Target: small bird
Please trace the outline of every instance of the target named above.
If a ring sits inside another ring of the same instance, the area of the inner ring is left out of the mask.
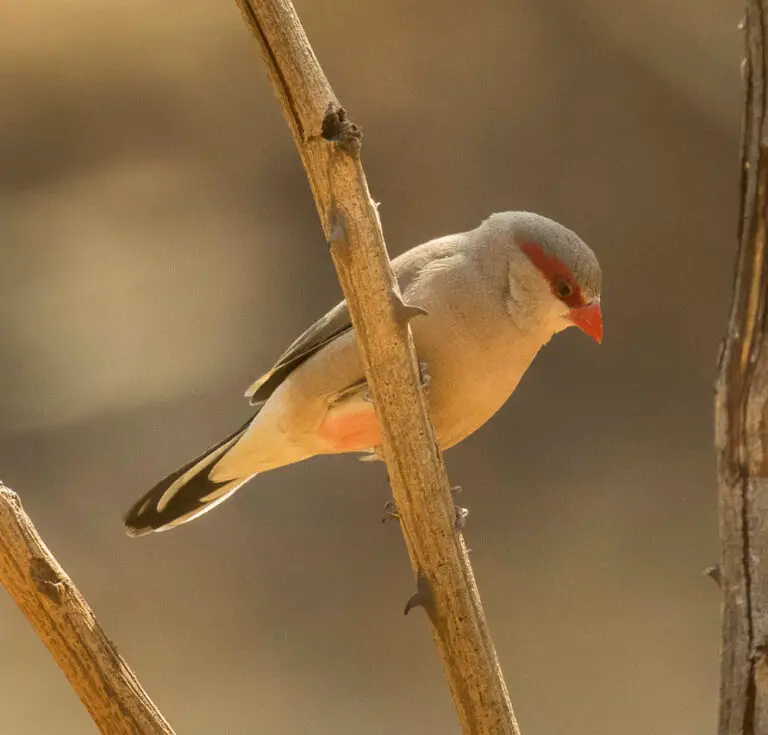
[[[526,212],[496,212],[471,231],[441,237],[415,247],[391,261],[405,302],[426,312],[411,322],[415,350],[428,378],[427,396],[437,440],[443,450],[455,445],[487,422],[509,398],[538,351],[557,333],[573,325],[600,343],[604,334],[600,301],[602,275],[596,255],[575,233],[549,218]],[[170,529],[202,515],[223,502],[257,474],[323,454],[365,452],[374,455],[382,440],[345,301],[322,317],[287,349],[272,369],[256,381],[245,394],[257,408],[254,416],[235,432],[157,484],[130,509],[124,520],[129,536]]]

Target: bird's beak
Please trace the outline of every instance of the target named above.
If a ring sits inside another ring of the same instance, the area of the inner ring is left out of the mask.
[[[594,339],[598,344],[602,342],[603,334],[603,321],[599,298],[594,301],[584,306],[572,308],[569,314],[569,319],[583,332]]]

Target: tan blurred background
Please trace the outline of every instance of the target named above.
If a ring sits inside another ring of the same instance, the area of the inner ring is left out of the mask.
[[[7,3],[0,13],[0,360],[0,477],[20,494],[39,528],[176,731],[189,735],[257,733],[367,735],[456,733],[452,708],[423,617],[401,615],[414,584],[398,529],[378,524],[388,491],[383,471],[343,457],[319,459],[264,476],[224,507],[179,531],[134,541],[123,535],[120,516],[139,493],[247,417],[243,391],[294,337],[339,298],[339,291],[298,159],[234,1],[141,1]],[[569,331],[546,349],[508,406],[488,425],[447,456],[450,473],[471,513],[466,532],[485,605],[523,733],[700,735],[716,728],[720,595],[700,571],[718,559],[711,401],[716,349],[726,321],[737,207],[741,39],[739,2],[573,0],[300,2],[297,8],[338,95],[365,132],[364,161],[393,255],[431,236],[473,227],[493,210],[530,209],[555,217],[579,232],[595,248],[604,266],[606,338],[602,348]],[[93,732],[84,710],[9,598],[0,597],[0,732],[14,735]]]

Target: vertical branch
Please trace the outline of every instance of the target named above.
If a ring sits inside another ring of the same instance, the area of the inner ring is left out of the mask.
[[[313,52],[290,0],[237,0],[245,20],[259,42],[268,73],[305,168],[334,263],[349,309],[382,433],[384,454],[409,556],[419,581],[419,593],[414,599],[426,608],[463,731],[475,735],[518,735],[517,726],[487,625],[462,536],[455,530],[455,514],[448,481],[421,390],[408,322],[414,313],[402,304],[390,265],[375,204],[371,199],[360,159],[360,130],[346,118]]]
[[[768,342],[766,314],[768,282],[765,257],[768,180],[768,94],[766,72],[766,28],[768,0],[747,0],[745,77],[745,104],[741,158],[742,174],[739,243],[728,332],[722,348],[716,394],[716,442],[718,457],[721,560],[720,575],[724,598],[719,735],[755,735],[768,732],[768,423]]]
[[[40,538],[28,516],[24,513],[17,495],[0,483],[0,582],[7,590],[64,673],[101,732],[107,735],[173,735],[173,731],[144,691],[132,672],[102,629],[85,600]]]

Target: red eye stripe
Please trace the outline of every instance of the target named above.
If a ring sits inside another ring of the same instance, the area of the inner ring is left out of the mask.
[[[542,273],[549,283],[554,295],[561,299],[568,307],[575,308],[584,306],[585,302],[580,288],[575,282],[566,266],[558,258],[546,254],[539,244],[524,242],[519,244],[520,249],[525,253],[536,268]],[[556,287],[558,282],[566,281],[572,287],[572,293],[564,299],[558,295]]]

